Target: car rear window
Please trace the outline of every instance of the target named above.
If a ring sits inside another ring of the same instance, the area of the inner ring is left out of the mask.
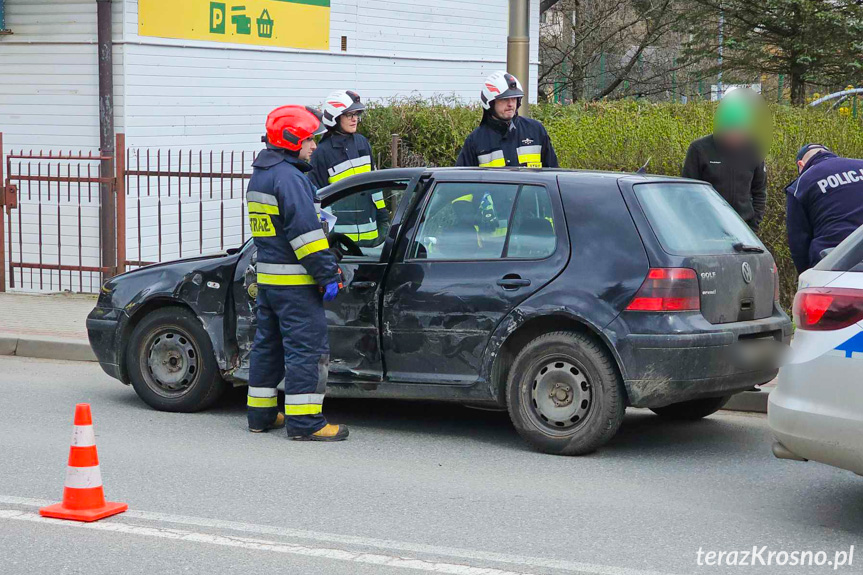
[[[856,230],[815,266],[815,270],[828,271],[863,271],[863,226]]]
[[[764,248],[759,239],[723,198],[710,186],[706,184],[664,182],[640,184],[633,186],[636,196],[664,251],[670,254],[684,256],[726,254],[737,253],[733,246],[738,243]]]

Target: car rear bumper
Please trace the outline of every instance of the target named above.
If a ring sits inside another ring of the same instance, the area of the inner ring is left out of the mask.
[[[123,381],[123,375],[119,363],[119,336],[123,321],[126,317],[124,311],[119,309],[97,307],[92,310],[86,321],[86,326],[91,347],[102,369],[111,377]]]
[[[770,394],[768,405],[768,422],[776,438],[788,451],[797,456],[863,474],[863,412],[860,408],[863,403],[863,388],[859,376],[863,363],[861,359],[827,355],[808,362],[789,365],[781,369],[777,389]]]
[[[790,343],[791,325],[786,315],[778,310],[772,318],[714,326],[706,323],[700,316],[669,317],[663,327],[666,333],[630,333],[619,340],[618,350],[624,369],[624,380],[630,403],[633,407],[659,407],[687,400],[733,394],[770,381],[777,375],[778,361],[745,363],[740,360],[741,353],[766,344],[777,347]],[[713,329],[700,331],[696,328],[708,326]]]

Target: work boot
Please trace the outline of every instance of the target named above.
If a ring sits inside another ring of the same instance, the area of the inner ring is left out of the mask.
[[[291,440],[306,441],[317,441],[326,442],[341,441],[347,439],[349,432],[347,426],[341,425],[327,424],[318,431],[310,435],[291,436]]]
[[[265,432],[272,429],[282,429],[285,425],[286,419],[284,413],[277,413],[276,419],[269,425],[262,429],[254,429],[250,427],[249,430],[254,433],[260,433]]]

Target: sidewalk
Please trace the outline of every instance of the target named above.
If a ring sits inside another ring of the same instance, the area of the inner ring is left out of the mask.
[[[96,304],[95,295],[63,294],[44,295],[40,294],[0,293],[0,355],[13,355],[42,358],[85,361],[96,361],[95,356],[90,348],[85,325],[86,317]]]

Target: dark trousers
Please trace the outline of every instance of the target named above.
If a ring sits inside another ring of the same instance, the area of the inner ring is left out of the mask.
[[[329,350],[326,320],[321,293],[317,286],[301,286],[281,288],[269,288],[259,285],[257,300],[257,328],[250,359],[248,411],[249,427],[255,429],[262,429],[275,420],[278,410],[276,388],[284,376],[285,382],[285,409],[288,436],[311,435],[326,425],[326,420],[321,412],[328,374]]]

